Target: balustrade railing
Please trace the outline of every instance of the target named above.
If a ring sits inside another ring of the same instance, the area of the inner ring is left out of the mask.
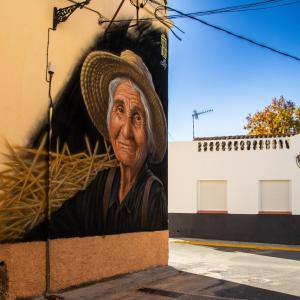
[[[261,150],[268,150],[285,149],[289,149],[290,145],[289,138],[285,137],[276,137],[272,138],[260,138],[242,139],[234,140],[236,139],[204,140],[198,141],[198,152],[203,152],[220,151],[218,152],[227,151],[247,151],[254,150],[252,151]]]

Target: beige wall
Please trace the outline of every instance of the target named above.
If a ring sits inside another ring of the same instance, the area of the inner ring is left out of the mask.
[[[29,0],[25,1],[5,1],[1,2],[0,23],[0,113],[0,154],[5,150],[1,137],[7,139],[10,143],[22,146],[27,143],[30,134],[45,115],[48,105],[48,85],[45,80],[46,62],[47,36],[48,28],[52,27],[53,7],[56,6],[60,8],[73,4],[66,0]],[[50,31],[49,60],[55,65],[55,74],[53,80],[52,94],[54,99],[66,82],[71,71],[81,54],[86,51],[97,34],[103,32],[104,26],[98,25],[98,15],[86,9],[77,9],[65,23],[60,23],[55,31]],[[98,11],[107,18],[112,17],[120,2],[119,0],[96,0],[91,2],[89,7]],[[130,18],[135,15],[135,10],[128,0],[121,9],[118,18]],[[155,9],[148,3],[146,9],[140,10],[140,16],[153,16],[149,13]],[[3,161],[1,156],[0,161],[0,169]]]
[[[0,153],[6,152],[4,138],[12,145],[25,146],[31,134],[45,117],[48,107],[48,84],[45,79],[46,67],[47,34],[48,28],[52,27],[53,7],[65,7],[73,4],[68,0],[28,0],[26,1],[2,1],[0,13],[0,146]],[[101,237],[58,240],[51,242],[51,288],[55,290],[116,275],[167,264],[168,256],[168,231],[160,232],[138,233]],[[67,22],[59,24],[56,31],[50,31],[49,59],[56,69],[53,79],[52,95],[54,99],[62,89],[78,59],[90,46],[96,36],[104,30],[103,26],[98,25],[98,15],[86,9],[78,9]],[[9,288],[10,298],[40,295],[45,291],[45,242],[34,243],[0,244],[0,260],[6,263],[8,271]],[[98,11],[107,18],[111,18],[119,4],[120,0],[93,0],[89,7]],[[127,0],[119,13],[118,18],[130,18],[135,15],[135,10]],[[146,10],[140,10],[140,17],[147,16],[152,16],[150,12],[155,10],[149,3]],[[0,171],[3,167],[4,157],[0,156]]]

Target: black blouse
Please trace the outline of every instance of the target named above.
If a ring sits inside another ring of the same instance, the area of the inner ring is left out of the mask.
[[[123,201],[119,204],[118,194],[120,183],[120,170],[118,167],[114,177],[105,225],[103,218],[103,198],[105,186],[108,174],[108,170],[100,171],[96,177],[86,190],[78,192],[76,195],[66,201],[61,208],[51,214],[50,221],[45,221],[26,234],[25,240],[34,240],[45,239],[49,237],[52,239],[59,238],[88,236],[125,233],[143,231],[150,231],[163,230],[167,229],[167,201],[163,185],[159,181],[155,180],[151,187],[148,203],[148,207],[147,226],[143,228],[142,223],[142,210],[144,189],[148,178],[154,174],[145,165],[139,174],[135,183],[130,190]]]

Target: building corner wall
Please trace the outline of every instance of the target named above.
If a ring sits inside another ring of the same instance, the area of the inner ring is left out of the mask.
[[[139,54],[149,69],[156,89],[162,103],[163,111],[167,111],[168,100],[167,93],[167,29],[157,21],[150,22],[137,33],[139,27],[135,26],[125,28],[136,15],[135,7],[126,0],[116,19],[129,19],[128,23],[112,24],[110,31],[127,41],[103,39],[105,29],[119,6],[120,1],[103,0],[90,2],[89,9],[77,9],[67,21],[59,24],[56,30],[52,30],[53,7],[61,8],[73,5],[71,1],[66,0],[40,1],[29,0],[25,2],[3,3],[0,14],[0,35],[5,42],[1,43],[0,100],[0,153],[8,153],[7,141],[12,149],[30,149],[31,154],[37,150],[40,140],[48,131],[42,131],[47,127],[49,107],[49,83],[46,79],[47,75],[47,63],[51,62],[55,70],[50,91],[55,108],[75,74],[89,51],[97,46],[103,50],[111,51],[115,54],[129,49]],[[50,292],[97,281],[124,274],[168,264],[168,230],[150,232],[139,232],[110,235],[67,238],[50,240]],[[0,298],[13,299],[43,295],[46,291],[46,267],[47,261],[45,240],[37,242],[19,242],[27,231],[35,227],[38,223],[28,225],[28,220],[18,220],[19,216],[31,215],[34,209],[37,214],[31,218],[36,220],[46,215],[44,199],[39,199],[48,192],[43,183],[50,179],[45,176],[41,179],[44,188],[39,195],[29,195],[24,206],[29,203],[29,207],[22,211],[6,207],[9,212],[14,211],[16,215],[6,214],[3,203],[11,200],[2,196],[3,179],[0,173],[0,262],[5,265],[7,276],[7,284],[3,296],[0,285]],[[96,130],[91,122],[77,130],[83,123],[87,122],[87,113],[83,103],[76,103],[71,96],[63,110],[68,116],[61,115],[54,120],[52,126],[63,130],[74,125],[75,131],[69,134],[61,134],[70,148],[76,148],[78,144],[84,144],[84,149],[71,151],[88,153],[85,137]],[[167,182],[167,166],[166,159],[155,169],[155,174],[163,182]],[[155,7],[147,5],[144,9],[140,9],[140,18],[153,18]],[[0,156],[0,172],[8,165],[5,156]],[[6,220],[6,216],[25,226],[15,229],[13,224]],[[38,170],[37,178],[46,173],[45,161],[38,161],[45,167]],[[80,87],[71,95],[75,98],[80,91]],[[43,204],[37,205],[31,204],[37,199]],[[15,197],[20,191],[10,193]],[[97,138],[91,146],[94,150]],[[22,191],[17,198],[22,199]],[[77,140],[79,133],[81,141]],[[21,187],[26,180],[21,181]],[[84,186],[89,181],[84,180]],[[99,19],[100,14],[105,17]],[[53,115],[58,111],[54,109]]]

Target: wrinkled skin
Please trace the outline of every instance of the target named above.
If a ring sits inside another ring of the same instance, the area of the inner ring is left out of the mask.
[[[119,193],[119,201],[121,202],[129,191],[132,186],[139,171],[144,163],[148,153],[145,109],[140,97],[140,93],[134,89],[129,80],[125,80],[118,85],[113,96],[113,105],[110,118],[109,126],[110,140],[115,154],[120,164],[121,174],[121,181]]]

